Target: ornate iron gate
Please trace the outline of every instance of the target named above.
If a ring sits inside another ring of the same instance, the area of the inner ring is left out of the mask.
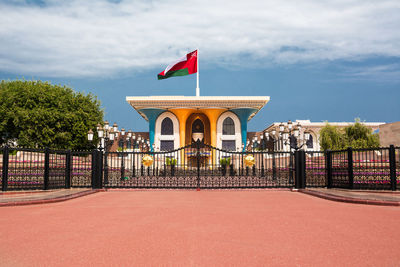
[[[293,153],[287,152],[277,152],[271,153],[262,151],[244,152],[236,152],[223,150],[197,142],[178,149],[166,152],[106,152],[104,159],[104,173],[103,182],[105,187],[110,188],[213,188],[256,188],[279,187],[294,187],[294,160]]]

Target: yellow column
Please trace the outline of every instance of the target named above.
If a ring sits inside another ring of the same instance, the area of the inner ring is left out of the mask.
[[[211,141],[211,145],[215,147],[217,146],[217,121],[219,117],[225,110],[226,109],[203,109],[200,111],[207,115],[208,118],[210,122],[210,131]],[[212,160],[214,165],[216,162],[216,155],[217,154],[213,153],[213,158]]]
[[[194,112],[194,110],[192,109],[172,109],[174,110],[169,110],[177,116],[179,123],[179,127],[180,143],[180,147],[186,146],[185,145],[186,125],[186,121],[190,114]],[[181,150],[181,159],[184,159],[185,155],[184,154],[184,150]]]
[[[180,141],[180,147],[184,146],[185,144],[186,123],[187,118],[191,115],[190,114],[194,112],[194,110],[192,109],[172,109],[174,110],[169,110],[177,116],[179,123]]]

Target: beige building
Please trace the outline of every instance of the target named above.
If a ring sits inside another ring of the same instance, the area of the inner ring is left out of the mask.
[[[256,143],[269,149],[269,150],[290,151],[290,145],[289,136],[296,137],[297,146],[302,146],[303,149],[311,151],[320,151],[319,138],[320,138],[319,131],[327,124],[324,122],[312,122],[309,120],[295,120],[297,121],[279,122],[275,122],[262,131],[254,133],[249,133],[249,138],[247,141],[247,145],[252,147]],[[383,122],[363,122],[362,124],[368,127],[375,133],[381,126],[386,124]],[[330,125],[336,126],[342,128],[354,124],[354,122],[329,122]],[[296,128],[298,131],[296,134]]]
[[[396,145],[394,146],[400,147],[400,121],[398,122],[388,123],[381,125],[380,124],[379,131],[380,145],[383,147],[387,147],[391,145]]]

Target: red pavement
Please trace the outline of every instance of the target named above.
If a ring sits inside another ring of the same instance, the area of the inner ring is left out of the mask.
[[[41,205],[6,207],[0,208],[0,266],[126,266],[130,265],[163,266],[366,266],[400,266],[400,233],[398,229],[400,218],[400,207],[373,206],[334,202],[317,198],[297,192],[265,190],[218,190],[186,191],[182,190],[138,191],[120,191],[102,192],[64,202]]]

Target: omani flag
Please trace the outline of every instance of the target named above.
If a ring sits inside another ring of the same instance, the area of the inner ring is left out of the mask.
[[[197,71],[197,50],[194,51],[189,53],[175,62],[167,66],[165,70],[158,74],[158,80],[165,79],[170,77],[179,76],[183,76],[196,73]]]

